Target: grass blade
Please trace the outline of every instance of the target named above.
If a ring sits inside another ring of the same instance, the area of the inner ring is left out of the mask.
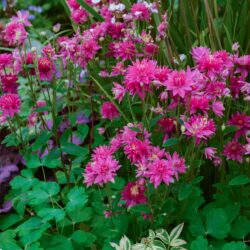
[[[81,6],[83,8],[93,16],[99,21],[102,21],[100,22],[104,21],[104,18],[99,14],[90,6],[84,1],[82,0],[77,0],[77,1]]]

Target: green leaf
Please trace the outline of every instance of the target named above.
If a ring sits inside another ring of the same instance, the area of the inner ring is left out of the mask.
[[[230,186],[243,185],[250,183],[250,178],[245,175],[240,175],[232,179],[229,183]]]
[[[72,143],[65,143],[62,147],[63,152],[64,152],[70,155],[77,156],[84,156],[88,154],[88,148],[84,147],[84,148],[79,146]]]
[[[163,145],[163,147],[170,147],[178,144],[179,140],[180,139],[175,138],[171,138],[167,140]]]
[[[78,223],[88,221],[92,218],[93,213],[91,208],[89,207],[87,207],[83,209],[81,208],[76,208],[71,211],[68,212],[68,215],[74,223]]]
[[[16,228],[18,229],[16,229],[20,237],[23,244],[26,245],[35,242],[41,238],[43,234],[47,229],[51,227],[52,226],[48,223],[44,223],[41,219],[37,217],[32,217],[34,218],[31,218],[21,225]]]
[[[47,131],[49,130],[44,130],[38,137],[35,142],[32,146],[32,150],[35,151],[41,148],[45,145],[46,145],[51,136],[51,132]]]
[[[2,233],[0,233],[0,249],[5,250],[21,250],[21,249],[17,244],[17,243],[14,239],[16,235],[15,231],[13,230],[10,230],[6,231]]]
[[[222,239],[226,237],[230,230],[230,226],[227,214],[224,209],[218,208],[213,208],[209,210],[206,215],[206,225],[207,233],[214,237],[218,239]]]
[[[35,154],[33,155],[34,154],[29,154],[29,155],[25,157],[25,161],[28,168],[39,168],[37,167],[41,166],[41,162],[39,156]]]
[[[78,230],[74,232],[71,236],[72,239],[76,242],[82,244],[84,244],[85,247],[87,247],[91,246],[96,239],[97,239],[96,236],[91,233],[80,230]]]
[[[61,150],[57,148],[54,148],[56,149],[52,149],[46,156],[45,155],[42,161],[42,165],[47,167],[50,168],[55,168],[60,167],[62,163],[61,162],[60,158]]]
[[[74,188],[70,190],[67,196],[69,200],[69,201],[66,206],[66,211],[72,211],[78,207],[79,207],[83,208],[87,202],[88,200],[88,195],[86,193],[84,188],[82,187],[74,187]]]
[[[21,221],[23,218],[22,216],[15,214],[8,214],[4,216],[5,217],[0,218],[0,230],[4,231],[10,227]]]
[[[189,228],[189,229],[192,234],[192,235],[197,236],[201,236],[205,235],[205,231],[201,216],[199,216],[197,215],[196,217],[192,218],[191,222],[190,222],[191,224]]]
[[[46,250],[74,250],[73,246],[72,241],[71,239],[66,237],[62,235],[57,235],[53,236],[53,237],[50,243],[50,245],[52,247],[46,247]]]
[[[77,1],[81,6],[83,8],[97,19],[97,20],[102,22],[103,20],[104,22],[104,18],[99,14],[91,7],[84,1],[82,0],[77,0]]]
[[[85,124],[79,124],[77,127],[77,131],[79,132],[78,135],[80,138],[81,139],[84,141],[87,136],[89,131],[89,127]]]
[[[181,184],[179,189],[178,196],[178,200],[181,201],[185,199],[191,194],[193,189],[192,185],[187,183],[182,183],[184,184]]]
[[[28,198],[30,199],[29,204],[32,205],[39,205],[44,203],[50,201],[50,197],[51,197],[58,194],[60,190],[60,186],[55,182],[40,182],[34,186],[32,192],[31,190],[28,194]]]
[[[133,213],[138,213],[138,214],[143,212],[146,213],[150,213],[150,210],[148,206],[144,204],[139,204],[137,205],[136,205],[130,208],[130,212]]]
[[[38,179],[34,178],[31,170],[22,170],[21,172],[21,176],[18,176],[13,179],[10,184],[13,189],[20,189],[28,191],[32,186],[38,182]]]
[[[244,250],[246,249],[246,245],[242,242],[233,242],[225,244],[223,248],[221,249],[224,250]]]
[[[153,244],[153,249],[156,250],[165,250],[166,248],[164,244],[163,242],[162,244],[162,242],[158,240],[154,240],[152,246]]]
[[[205,240],[203,236],[199,236],[196,240],[192,241],[191,246],[191,250],[208,250],[208,241],[206,239]]]
[[[43,218],[46,222],[47,221],[54,219],[58,222],[62,220],[63,220],[66,215],[65,211],[63,209],[49,208],[44,208],[38,211],[38,216]]]
[[[232,226],[230,234],[235,238],[241,239],[243,238],[250,233],[250,220],[245,216],[239,216],[235,221]]]

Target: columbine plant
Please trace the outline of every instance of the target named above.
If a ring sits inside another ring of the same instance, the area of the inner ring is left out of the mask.
[[[32,46],[32,34],[27,12],[18,12],[4,28],[4,38],[13,49],[11,53],[0,53],[0,75],[1,85],[0,108],[0,126],[8,129],[9,133],[3,141],[6,145],[16,147],[22,157],[19,165],[21,174],[11,181],[11,189],[5,200],[9,206],[3,212],[16,211],[19,215],[9,213],[0,229],[5,231],[0,236],[0,246],[4,249],[79,249],[83,248],[100,249],[110,249],[110,242],[117,242],[125,235],[129,236],[121,240],[120,247],[115,243],[111,245],[119,249],[181,249],[186,244],[194,250],[221,245],[228,241],[224,250],[231,244],[243,250],[250,230],[247,221],[248,197],[249,189],[237,188],[238,185],[247,185],[249,181],[248,173],[250,148],[250,117],[249,113],[250,87],[249,81],[250,55],[240,55],[239,47],[235,43],[231,51],[210,49],[199,41],[187,56],[180,56],[171,44],[168,13],[156,2],[139,1],[135,3],[114,1],[85,1],[67,0],[65,6],[69,13],[75,31],[66,36],[60,36],[60,32],[47,39],[40,48]],[[187,223],[184,232],[186,241],[179,239],[184,224],[177,226],[169,235],[164,229],[181,222]],[[143,242],[132,245],[141,237]],[[143,238],[150,228],[149,238]],[[202,192],[206,198],[210,203],[205,203]]]

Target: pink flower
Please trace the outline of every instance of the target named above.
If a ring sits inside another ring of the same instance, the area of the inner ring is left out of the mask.
[[[200,115],[195,115],[190,118],[189,119],[187,122],[184,122],[184,127],[185,125],[186,130],[185,134],[189,136],[195,137],[198,144],[201,140],[202,139],[206,140],[211,137],[212,137],[215,132],[215,124],[213,120],[208,118],[204,116],[204,117],[199,114]]]
[[[205,153],[204,151],[206,159],[212,160],[215,156],[216,152],[217,154],[217,149],[213,147],[206,147],[205,149]]]
[[[1,70],[8,67],[12,65],[13,59],[12,55],[7,53],[2,53],[4,54],[0,54],[0,70]]]
[[[110,182],[114,182],[114,179],[117,171],[120,167],[117,160],[113,159],[112,155],[108,155],[104,158],[99,158],[95,161],[92,162],[87,165],[84,174],[83,173],[84,179],[84,183],[88,186],[95,184],[102,186],[104,184]]]
[[[131,13],[136,20],[147,21],[149,20],[150,16],[150,12],[146,5],[142,3],[135,3],[137,4],[133,4],[131,8]]]
[[[112,93],[114,94],[114,98],[118,100],[119,104],[121,102],[124,97],[126,93],[126,92],[125,88],[121,85],[115,82],[114,83],[113,82],[114,86],[112,89]]]
[[[146,91],[150,91],[151,85],[155,77],[156,63],[156,61],[149,60],[145,59],[141,60],[143,61],[136,60],[133,64],[128,67],[127,72],[125,76],[125,84],[126,88],[133,97],[136,93],[137,94],[142,98],[144,98]]]
[[[140,185],[139,182],[129,182],[125,187],[123,191],[122,190],[121,200],[127,201],[126,202],[126,207],[129,207],[127,208],[134,206],[138,204],[143,204],[147,202],[147,199],[145,195],[145,187],[144,185]]]
[[[99,134],[102,135],[105,133],[105,128],[102,127],[97,129]]]
[[[118,133],[117,135],[116,133],[116,137],[115,135],[110,142],[110,147],[112,152],[114,153],[122,147],[122,142],[123,144],[122,139],[122,135]]]
[[[103,103],[103,104],[101,108],[101,112],[102,118],[112,120],[115,118],[120,116],[120,114],[116,107],[115,106],[112,102],[107,102]]]
[[[162,17],[162,21],[157,28],[158,33],[157,38],[159,40],[164,39],[166,36],[166,31],[168,27],[167,14],[166,12]]]
[[[111,76],[114,76],[123,75],[125,72],[124,64],[121,62],[116,62],[118,63],[114,66],[112,68]]]
[[[208,98],[204,95],[205,96],[192,96],[190,102],[190,114],[193,114],[200,110],[201,111],[206,114],[209,109],[209,102]]]
[[[37,113],[31,113],[28,117],[28,126],[31,127],[36,125],[37,121],[38,118]]]
[[[38,59],[38,68],[41,80],[44,81],[51,81],[54,73],[55,73],[55,66],[48,58],[44,57]]]
[[[165,84],[163,84],[167,86],[167,89],[173,92],[173,96],[179,96],[183,98],[184,98],[186,94],[192,90],[192,86],[193,82],[192,75],[191,71],[184,72],[186,71],[182,70],[179,72],[175,70],[168,75],[168,78]]]
[[[208,95],[209,96],[214,99],[216,97],[221,97],[229,94],[230,92],[228,88],[226,88],[226,86],[225,82],[209,82],[206,87],[206,92]]]
[[[168,117],[164,117],[162,118],[158,121],[158,125],[159,125],[164,133],[170,134],[174,132],[175,132],[176,128],[176,118]]]
[[[220,157],[216,156],[215,156],[213,160],[213,163],[215,167],[217,167],[221,165],[222,161],[222,159]]]
[[[69,7],[73,10],[78,10],[76,9],[80,8],[80,6],[76,0],[67,0],[67,3]]]
[[[131,60],[135,57],[135,53],[136,51],[134,43],[131,41],[123,41],[116,45],[119,46],[116,49],[116,56],[121,58],[121,59],[125,61],[126,60]]]
[[[238,162],[242,163],[243,159],[243,156],[245,152],[244,146],[239,143],[238,141],[234,140],[230,141],[224,146],[223,156],[224,154],[228,160],[238,161]]]
[[[183,174],[185,173],[187,168],[185,164],[185,160],[184,158],[179,156],[177,152],[174,152],[172,156],[169,154],[167,154],[167,158],[170,163],[171,163],[174,173],[175,176],[178,180],[178,174]]]
[[[236,113],[232,115],[231,119],[229,119],[228,124],[229,125],[235,126],[240,130],[236,131],[236,136],[238,139],[241,135],[245,135],[249,130],[250,132],[250,116],[249,116],[244,113],[236,112]]]
[[[212,108],[213,111],[217,116],[222,117],[223,115],[223,113],[225,109],[222,102],[220,101],[215,101],[214,103],[213,101]]]
[[[130,161],[134,164],[135,163],[141,162],[143,158],[147,158],[149,155],[149,143],[146,141],[142,141],[136,138],[135,138],[130,141],[129,140],[124,148],[124,152],[127,156]]]
[[[17,85],[18,77],[16,75],[12,74],[7,74],[2,76],[1,77],[2,87],[2,91],[5,93],[17,93],[18,83]]]
[[[89,13],[82,9],[78,9],[71,12],[71,17],[73,21],[77,24],[81,24],[85,23],[88,19],[89,15],[87,14]]]
[[[174,182],[174,178],[173,177],[175,173],[173,169],[172,164],[170,161],[159,159],[155,160],[155,161],[148,165],[148,170],[146,174],[146,175],[150,180],[150,181],[154,186],[156,188],[163,182],[168,185]]]
[[[99,159],[105,159],[108,155],[112,155],[113,152],[110,146],[103,145],[105,146],[100,146],[94,149],[94,151],[92,155],[92,159],[93,161],[97,161]]]
[[[113,212],[111,211],[106,211],[108,210],[104,211],[104,214],[105,218],[110,218],[112,216]]]
[[[20,110],[21,102],[19,96],[16,94],[5,94],[0,97],[0,108],[3,113],[4,116],[7,116],[14,117],[15,113],[18,113]]]
[[[25,26],[31,26],[31,24],[28,19],[29,17],[29,12],[27,11],[17,11],[17,16],[13,16],[11,19],[11,21],[15,21],[21,23]]]
[[[8,23],[5,28],[4,33],[4,38],[8,43],[10,45],[20,45],[24,44],[25,41],[27,37],[27,33],[25,29],[23,24],[19,22],[15,21]]]

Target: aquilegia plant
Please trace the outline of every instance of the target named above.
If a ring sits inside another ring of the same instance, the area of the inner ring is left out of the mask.
[[[250,106],[250,85],[249,81],[250,55],[243,55],[238,43],[234,43],[231,50],[213,50],[207,47],[205,41],[196,43],[188,55],[181,55],[171,46],[174,42],[169,31],[169,12],[157,1],[100,1],[96,0],[81,1],[67,0],[64,6],[70,15],[74,30],[68,32],[69,36],[62,36],[63,33],[54,33],[46,40],[41,36],[42,46],[34,46],[32,28],[28,12],[18,11],[5,26],[2,35],[13,51],[0,53],[0,77],[1,85],[0,108],[0,126],[9,132],[2,143],[17,150],[22,157],[18,166],[21,173],[10,182],[10,191],[5,197],[4,209],[0,209],[0,246],[3,250],[26,249],[36,250],[41,249],[185,249],[198,250],[202,249],[245,250],[249,241],[249,204]],[[9,171],[18,172],[15,164]]]

